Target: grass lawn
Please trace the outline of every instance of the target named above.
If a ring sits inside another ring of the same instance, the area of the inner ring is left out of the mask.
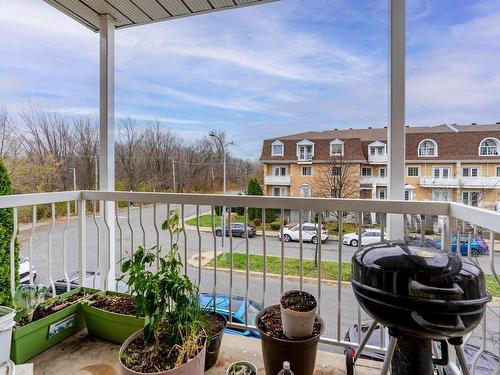
[[[199,223],[200,227],[211,227],[212,223],[212,214],[204,214],[206,215],[201,215],[199,219]],[[236,215],[231,218],[231,222],[244,223],[246,218],[242,215]],[[215,216],[215,227],[221,227],[222,216]],[[188,225],[196,226],[196,217],[190,219],[185,222]],[[271,231],[269,224],[268,222],[266,225],[266,231]],[[256,226],[256,230],[261,230],[261,226]],[[253,226],[253,224],[249,219],[248,224]]]
[[[337,280],[338,274],[338,262],[323,261],[321,269],[322,275],[322,279],[329,280]],[[300,272],[300,263],[298,258],[285,258],[284,267],[284,275],[299,276]],[[281,266],[280,257],[272,256],[267,256],[267,273],[281,274]],[[263,272],[263,256],[254,254],[250,254],[250,271]],[[233,253],[233,259],[234,269],[241,270],[246,270],[246,255],[239,253]],[[317,271],[314,267],[314,260],[305,259],[303,263],[304,269],[304,277],[317,277]],[[351,263],[342,263],[342,273],[341,280],[348,282],[351,268]],[[226,252],[226,261],[222,260],[222,254],[217,257],[217,266],[223,268],[229,268],[230,264],[229,260],[230,254]],[[213,268],[213,260],[206,265]]]
[[[322,261],[321,276],[323,280],[337,280],[338,276],[338,263],[331,261]],[[284,274],[290,276],[299,276],[300,272],[300,262],[298,258],[294,258],[286,257],[284,263]],[[281,266],[280,257],[274,256],[267,256],[267,273],[281,274]],[[493,275],[486,275],[486,280],[487,290],[493,297],[500,297],[500,287]],[[249,263],[250,271],[263,272],[263,256],[254,254],[250,254],[249,258]],[[234,269],[239,270],[246,270],[246,255],[239,253],[233,253],[233,259]],[[305,259],[303,264],[304,268],[304,277],[308,277],[317,278],[317,271],[314,267],[314,261],[309,259]],[[225,253],[226,260],[222,260],[223,254],[218,255],[217,265],[221,268],[229,268],[230,264],[230,253]],[[351,269],[351,263],[342,263],[342,270],[341,281],[349,281],[349,277]],[[213,268],[213,260],[206,265]]]

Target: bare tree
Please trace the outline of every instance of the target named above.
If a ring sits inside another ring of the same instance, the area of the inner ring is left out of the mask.
[[[128,117],[120,123],[118,138],[118,141],[115,146],[120,175],[125,179],[126,186],[124,187],[128,190],[136,190],[139,182],[138,174],[140,170],[139,166],[140,158],[141,144],[143,137],[143,133],[138,131],[138,127],[136,121]]]

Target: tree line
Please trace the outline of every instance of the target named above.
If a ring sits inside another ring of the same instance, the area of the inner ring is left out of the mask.
[[[74,186],[73,173],[76,174],[76,189],[95,189],[98,182],[97,174],[99,159],[99,129],[97,119],[91,116],[80,116],[71,118],[60,113],[29,106],[15,116],[0,108],[0,154],[11,176],[14,193],[21,193],[73,190]],[[141,122],[129,117],[117,122],[115,132],[115,165],[116,189],[129,191],[210,192],[221,190],[223,174],[223,152],[219,143],[207,135],[195,140],[185,140],[171,129],[165,128],[160,121]],[[228,188],[242,190],[246,186],[249,176],[256,175],[257,163],[231,156],[228,151],[227,160],[227,174]],[[223,131],[216,131],[217,136],[225,143],[226,136]]]

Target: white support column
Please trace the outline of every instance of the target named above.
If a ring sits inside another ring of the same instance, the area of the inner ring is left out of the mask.
[[[115,21],[110,15],[100,15],[100,136],[99,159],[99,189],[105,191],[115,191],[114,125],[114,35]],[[106,217],[109,228],[109,235],[106,240],[107,250],[105,264],[109,265],[108,281],[107,283],[108,289],[112,290],[116,286],[115,277],[115,206],[114,202],[105,202],[106,206]]]
[[[388,175],[389,179],[388,190],[388,195],[389,199],[398,200],[404,200],[405,143],[405,0],[389,0],[390,4],[390,49],[389,104],[390,116],[388,130]],[[390,214],[388,217],[388,239],[393,240],[404,240],[404,225],[403,216],[399,214]]]

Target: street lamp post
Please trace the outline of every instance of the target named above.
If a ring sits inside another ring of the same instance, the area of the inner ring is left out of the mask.
[[[220,137],[213,131],[209,132],[209,136],[215,138],[220,144],[222,149],[223,155],[223,193],[225,196],[226,192],[226,147],[229,145],[234,145],[234,142],[230,142],[224,143]],[[222,208],[222,216],[221,223],[222,235],[221,242],[222,248],[224,248],[224,244],[226,232],[225,221],[225,213],[226,209],[224,205]]]

